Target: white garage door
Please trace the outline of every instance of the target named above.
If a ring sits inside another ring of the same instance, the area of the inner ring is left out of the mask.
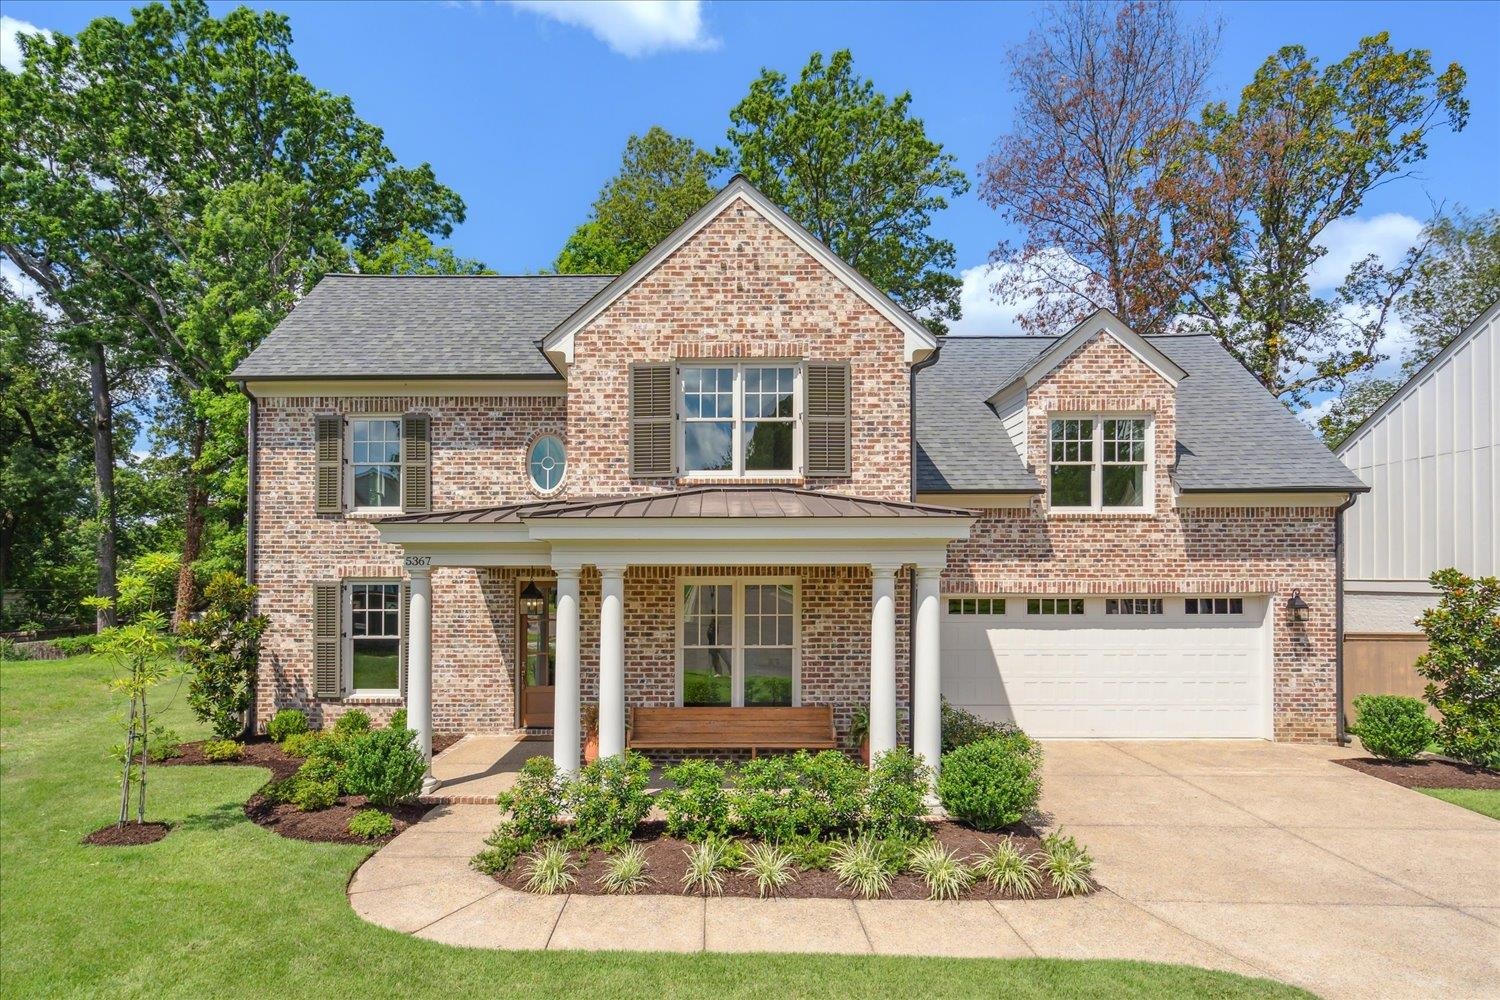
[[[1266,597],[1221,598],[1010,598],[947,598],[942,636],[942,692],[949,701],[994,721],[1012,721],[1037,737],[1191,738],[1269,737],[1270,682],[1264,626]]]

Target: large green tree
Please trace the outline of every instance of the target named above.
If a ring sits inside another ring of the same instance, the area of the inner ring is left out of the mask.
[[[911,114],[911,95],[904,92],[891,99],[875,89],[873,82],[856,74],[851,53],[840,49],[827,60],[815,52],[794,84],[779,72],[765,69],[731,112],[728,136],[735,168],[839,256],[939,333],[960,314],[961,281],[954,273],[954,244],[930,233],[933,214],[967,191],[969,182],[940,144],[929,138],[923,120]]]
[[[1211,279],[1193,290],[1190,312],[1198,324],[1215,332],[1268,389],[1292,406],[1304,405],[1310,393],[1329,389],[1375,363],[1377,334],[1368,323],[1350,322],[1338,299],[1316,295],[1308,282],[1312,266],[1327,252],[1321,240],[1330,224],[1355,213],[1373,187],[1404,175],[1426,156],[1428,138],[1435,127],[1463,128],[1468,117],[1464,71],[1456,64],[1437,71],[1426,49],[1396,50],[1383,33],[1365,37],[1348,57],[1323,67],[1300,46],[1285,46],[1261,66],[1235,106],[1212,104],[1203,113],[1201,143],[1218,164],[1209,195],[1236,221],[1234,237],[1214,268]]]
[[[660,126],[652,126],[642,135],[631,135],[627,141],[619,172],[605,184],[594,202],[589,216],[568,239],[553,265],[557,273],[617,274],[625,271],[711,199],[723,164],[722,154],[702,150],[690,139],[676,137]]]
[[[147,366],[161,377],[161,394],[176,401],[175,446],[183,456],[182,564],[179,615],[192,600],[193,569],[213,517],[226,550],[233,550],[242,518],[245,403],[226,383],[226,375],[324,272],[361,265],[398,266],[414,240],[447,235],[464,214],[463,202],[425,165],[401,167],[376,127],[358,117],[349,99],[322,91],[299,73],[290,53],[291,29],[284,15],[239,8],[215,19],[201,0],[139,7],[129,22],[99,18],[73,38],[62,34],[26,37],[22,73],[0,75],[4,98],[0,106],[0,248],[38,287],[47,304],[64,319],[59,339],[91,364],[97,506],[114,511],[111,368]],[[113,541],[99,546],[99,593],[114,596]]]

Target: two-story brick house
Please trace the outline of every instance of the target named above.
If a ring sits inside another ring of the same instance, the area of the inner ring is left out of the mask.
[[[1333,738],[1337,720],[1337,512],[1363,486],[1210,337],[1140,337],[1103,312],[1062,337],[936,338],[740,178],[623,276],[327,277],[235,372],[253,399],[251,572],[271,624],[262,647],[256,712],[300,706],[326,722],[354,704],[380,716],[403,706],[428,747],[432,732],[552,732],[558,763],[577,767],[582,713],[596,705],[600,752],[619,752],[634,708],[830,709],[840,739],[863,707],[874,752],[908,739],[930,761],[938,756],[939,696],[1044,736]]]

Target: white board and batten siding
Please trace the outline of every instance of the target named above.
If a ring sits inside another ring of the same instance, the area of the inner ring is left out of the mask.
[[[1426,578],[1437,569],[1453,566],[1470,575],[1500,574],[1500,515],[1496,503],[1500,482],[1500,303],[1494,304],[1336,450],[1339,458],[1371,488],[1345,515],[1346,545],[1345,577],[1346,633],[1415,633],[1413,618],[1434,599]]]

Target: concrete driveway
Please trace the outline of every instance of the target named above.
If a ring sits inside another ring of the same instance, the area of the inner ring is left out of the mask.
[[[467,865],[499,818],[487,785],[478,806],[454,783],[453,796],[370,858],[349,882],[350,903],[365,920],[445,944],[490,948],[873,953],[986,957],[1124,958],[1216,968],[1298,984],[1324,997],[1500,998],[1500,822],[1334,764],[1347,750],[1251,742],[1078,742],[1048,743],[1042,806],[1050,825],[1076,835],[1094,853],[1104,890],[1085,897],[1020,901],[957,901],[699,898],[675,896],[537,896],[506,889]],[[509,748],[458,744],[448,765],[474,782],[496,781]]]
[[[1056,742],[1048,743],[1042,808],[1051,818],[1092,850],[1109,894],[1141,915],[1144,931],[1173,929],[1238,959],[1263,975],[1304,986],[1324,996],[1500,997],[1500,822],[1337,765],[1333,758],[1356,755],[1346,750],[1253,742]]]

